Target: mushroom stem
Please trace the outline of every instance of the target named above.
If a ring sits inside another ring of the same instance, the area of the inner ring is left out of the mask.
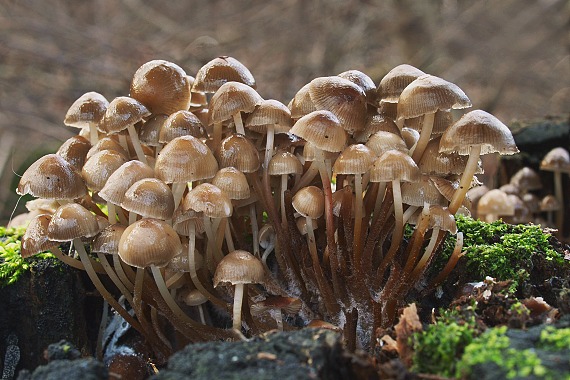
[[[188,184],[185,182],[173,182],[171,186],[172,186],[172,190],[174,199],[174,207],[177,208],[181,201],[185,191]]]
[[[67,255],[63,254],[59,247],[50,248],[50,252],[57,258],[64,263],[74,268],[81,270],[86,270],[82,262],[75,259]],[[101,265],[97,262],[91,261],[93,270],[97,273],[101,274],[105,274],[105,271]]]
[[[128,302],[132,305],[133,300],[132,295],[119,278],[113,269],[113,268],[109,263],[105,255],[99,252],[97,256],[106,273]]]
[[[108,220],[110,224],[116,224],[117,221],[116,216],[116,212],[115,205],[111,202],[107,202],[107,214]]]
[[[226,242],[228,250],[228,252],[231,252],[235,250],[235,248],[232,236],[230,225],[230,221],[228,219],[225,224],[224,235]]]
[[[410,150],[410,154],[414,162],[418,163],[421,158],[430,139],[435,117],[435,112],[431,112],[424,115],[420,137],[414,147]]]
[[[280,198],[280,209],[282,221],[283,228],[287,228],[288,223],[287,220],[285,208],[285,192],[287,189],[287,182],[288,176],[284,173],[281,177]]]
[[[213,146],[215,150],[219,146],[222,139],[222,133],[223,127],[222,123],[218,122],[214,122],[213,133],[213,137],[212,135],[213,145]]]
[[[254,203],[249,205],[250,221],[252,234],[253,244],[253,250],[254,256],[258,257],[259,258],[260,257],[259,246],[257,242],[259,241],[258,236],[259,228],[257,220],[256,209],[255,205]]]
[[[378,186],[378,190],[373,214],[375,218],[377,216],[379,212],[384,199],[387,183],[385,182],[380,182]]]
[[[312,160],[311,164],[307,170],[298,181],[296,181],[294,186],[292,190],[293,193],[295,193],[300,189],[310,184],[315,177],[319,172],[319,167],[318,162]]]
[[[402,203],[400,182],[396,180],[392,182],[392,186],[394,201],[394,209],[395,225],[392,236],[390,247],[387,253],[380,264],[377,273],[377,278],[382,278],[385,270],[395,255],[399,247],[400,247],[403,235],[403,207]]]
[[[556,211],[556,227],[558,230],[557,234],[560,239],[564,236],[563,225],[563,221],[565,210],[563,195],[562,174],[560,171],[554,171],[554,188],[555,196],[560,206],[559,210]]]
[[[96,145],[99,140],[98,131],[96,125],[97,124],[93,124],[91,122],[89,126],[90,138],[90,142],[92,146]]]
[[[122,260],[121,260],[119,255],[114,253],[113,258],[113,264],[116,272],[119,277],[124,285],[132,292],[134,289],[134,285],[126,274],[124,270]]]
[[[274,137],[274,133],[275,129],[274,124],[270,124],[267,129],[266,143],[265,152],[264,162],[263,167],[266,171],[269,166],[269,161],[271,160],[273,153]]]
[[[233,116],[234,123],[236,128],[236,133],[243,135],[245,135],[245,131],[243,123],[241,116],[241,112],[238,112],[231,116]]]
[[[234,292],[233,313],[233,329],[241,332],[241,313],[245,284],[241,283],[236,283]]]
[[[453,251],[446,265],[431,283],[429,288],[432,288],[440,284],[446,278],[456,265],[458,261],[466,252],[462,252],[463,244],[463,233],[458,231],[456,238],[456,243]]]
[[[362,175],[358,173],[355,176],[355,211],[354,232],[353,245],[354,265],[360,267],[361,263],[362,240],[361,236],[362,224],[362,209],[363,205],[362,190]]]
[[[145,155],[143,151],[142,146],[138,137],[137,131],[135,129],[134,125],[130,124],[127,128],[134,149],[136,153],[136,155],[139,161],[144,162],[142,163],[147,164],[146,156]]]
[[[434,250],[435,245],[437,241],[437,237],[439,233],[440,229],[439,227],[434,227],[432,231],[432,235],[423,255],[417,263],[411,275],[410,282],[415,282],[415,279],[419,278],[423,272],[426,267],[426,265]]]
[[[476,171],[479,158],[481,151],[481,145],[472,145],[470,149],[469,157],[465,168],[458,187],[453,196],[448,208],[450,213],[453,215],[455,214],[461,205],[470,186],[474,175]]]

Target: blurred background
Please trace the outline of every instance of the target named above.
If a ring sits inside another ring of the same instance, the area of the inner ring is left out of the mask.
[[[64,115],[71,104],[86,91],[98,91],[110,100],[119,95],[127,95],[132,75],[139,66],[152,59],[170,60],[184,68],[189,75],[194,75],[202,65],[219,55],[229,55],[244,63],[255,76],[261,97],[278,99],[286,104],[303,85],[318,76],[334,75],[349,69],[358,69],[369,75],[377,84],[386,73],[398,64],[407,63],[457,84],[466,92],[475,107],[489,111],[508,124],[514,120],[539,118],[549,115],[568,115],[570,103],[570,57],[568,48],[570,4],[567,0],[437,0],[429,1],[407,0],[196,0],[188,1],[96,0],[79,2],[70,0],[0,0],[0,224],[6,223],[17,201],[15,190],[19,175],[39,156],[55,152],[61,143],[77,132],[63,125]]]

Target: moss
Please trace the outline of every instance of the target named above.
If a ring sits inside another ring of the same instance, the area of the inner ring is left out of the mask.
[[[557,329],[551,326],[547,326],[541,331],[540,338],[538,346],[544,349],[553,351],[566,350],[570,350],[570,328],[563,328]]]
[[[530,277],[537,255],[541,255],[550,267],[554,267],[564,265],[564,257],[553,249],[548,240],[552,237],[537,225],[513,225],[500,222],[487,223],[464,216],[458,215],[456,219],[458,230],[463,232],[464,236],[463,250],[465,251],[466,271],[470,276],[470,280],[479,281],[489,276],[499,280],[513,280],[512,290],[516,289],[521,283]],[[455,242],[455,237],[450,237],[445,243],[442,259],[437,266],[441,267],[452,252]]]
[[[26,230],[22,227],[14,228],[8,228],[0,226],[0,288],[12,284],[18,280],[22,274],[33,269],[38,260],[50,258],[56,259],[51,253],[42,253],[26,259],[22,258],[20,254],[21,243],[20,239]]]
[[[502,373],[507,379],[532,377],[542,379],[555,379],[554,375],[548,368],[543,365],[542,361],[533,349],[528,349],[518,350],[510,346],[510,340],[506,333],[507,329],[505,325],[501,327],[493,328],[488,330],[472,342],[467,346],[461,359],[457,364],[455,376],[458,378],[466,378],[477,377],[472,375],[477,366],[496,367],[496,371]]]
[[[413,367],[413,371],[423,373],[436,374],[447,377],[453,376],[455,372],[455,364],[461,356],[466,346],[469,345],[478,334],[474,315],[467,318],[454,311],[453,312],[443,311],[436,323],[428,326],[425,331],[415,334],[412,338],[412,344],[414,348]]]

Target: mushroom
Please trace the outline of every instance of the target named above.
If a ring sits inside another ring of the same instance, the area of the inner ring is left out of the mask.
[[[302,174],[303,169],[302,165],[297,157],[291,153],[282,151],[274,155],[269,162],[269,165],[267,169],[268,174],[272,176],[280,176],[280,186],[279,191],[275,192],[276,197],[278,195],[280,199],[279,201],[280,207],[282,225],[287,227],[287,223],[285,207],[285,192],[288,186],[288,177],[293,174],[297,175]]]
[[[291,314],[295,314],[300,311],[302,304],[301,300],[293,297],[277,296],[270,296],[264,300],[255,303],[250,306],[252,316],[258,316],[265,312],[269,312],[271,316],[276,320],[278,331],[283,331],[283,312]]]
[[[567,150],[561,147],[553,149],[547,153],[540,163],[540,170],[551,171],[554,173],[554,194],[560,206],[560,209],[556,211],[556,226],[558,229],[559,236],[562,237],[564,233],[563,228],[565,208],[564,207],[564,202],[562,178],[562,173],[570,174],[570,156]]]
[[[484,215],[486,222],[490,223],[498,220],[500,215],[514,215],[514,205],[505,192],[498,189],[492,189],[485,193],[479,200],[477,207],[477,214],[481,219]]]
[[[165,220],[172,219],[175,207],[173,194],[169,187],[161,180],[154,178],[144,178],[135,182],[129,187],[125,193],[122,201],[120,204],[122,208],[129,212],[129,224],[133,224],[136,220],[137,215],[148,218],[153,218]]]
[[[71,127],[80,128],[89,128],[89,140],[92,145],[95,145],[98,141],[98,133],[97,126],[104,114],[109,104],[108,100],[102,95],[96,92],[87,92],[77,99],[70,107],[67,112],[64,120],[64,124]]]
[[[263,284],[265,280],[265,271],[262,262],[250,253],[243,250],[237,250],[231,252],[222,259],[216,268],[213,279],[213,285],[216,287],[221,284],[229,283],[235,287],[234,291],[233,312],[233,329],[241,332],[241,314],[243,298],[245,293],[247,284]]]
[[[85,138],[81,136],[77,135],[72,137],[67,140],[60,146],[56,152],[56,154],[62,157],[72,165],[76,170],[80,171],[86,160],[86,156],[91,146],[90,142]]]

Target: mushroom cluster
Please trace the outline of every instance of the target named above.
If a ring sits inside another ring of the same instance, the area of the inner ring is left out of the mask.
[[[481,110],[469,111],[456,121],[451,112],[472,106],[459,86],[405,64],[392,69],[377,86],[369,76],[355,69],[333,76],[315,78],[300,89],[287,105],[258,95],[254,77],[244,65],[232,57],[217,57],[202,67],[193,78],[176,64],[158,59],[144,64],[134,73],[129,94],[109,101],[94,91],[81,96],[70,108],[64,124],[81,129],[56,152],[38,159],[22,176],[17,192],[40,198],[45,209],[32,221],[24,240],[23,256],[53,248],[63,261],[85,269],[104,299],[152,344],[156,352],[167,355],[187,341],[242,338],[276,328],[289,329],[328,324],[343,332],[348,347],[374,348],[376,329],[390,327],[409,291],[430,285],[426,272],[447,234],[457,234],[457,245],[444,271],[429,276],[445,277],[461,254],[461,233],[456,229],[454,214],[465,210],[467,190],[477,185],[480,155],[491,153],[512,154],[519,152],[508,128],[495,117]],[[80,260],[58,250],[62,241],[71,241]],[[108,276],[115,289],[106,289],[100,276]],[[413,226],[413,234],[404,240],[405,225]],[[116,301],[116,294],[124,296],[125,305]]]

